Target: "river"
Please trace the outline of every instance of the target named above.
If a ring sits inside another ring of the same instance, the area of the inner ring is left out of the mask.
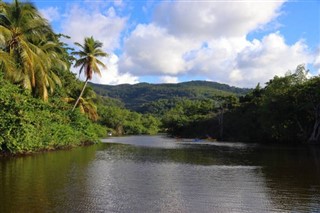
[[[320,148],[311,146],[269,146],[254,144],[213,142],[173,139],[160,136],[139,136],[119,137],[103,139],[103,143],[91,146],[14,158],[0,159],[0,212],[179,212],[320,212]]]

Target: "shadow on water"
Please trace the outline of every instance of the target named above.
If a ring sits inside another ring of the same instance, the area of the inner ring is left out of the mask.
[[[266,148],[262,150],[257,150],[257,154],[256,159],[258,156],[262,165],[263,162],[262,171],[264,175],[269,197],[274,206],[296,212],[320,212],[320,148],[311,146],[309,147],[282,147]]]

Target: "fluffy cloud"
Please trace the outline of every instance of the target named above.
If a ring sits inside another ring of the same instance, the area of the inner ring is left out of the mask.
[[[259,82],[264,83],[275,75],[282,75],[289,70],[294,70],[299,63],[312,63],[312,56],[308,53],[308,48],[301,39],[292,45],[288,45],[280,32],[271,33],[266,35],[261,39],[248,40],[247,35],[251,32],[262,28],[276,19],[280,12],[281,7],[284,1],[259,1],[255,2],[239,1],[234,1],[226,3],[214,2],[178,1],[174,2],[162,2],[156,10],[154,22],[150,24],[138,25],[124,41],[124,52],[119,62],[120,71],[126,71],[138,76],[148,75],[161,76],[176,76],[174,77],[166,77],[159,80],[177,82],[180,75],[191,76],[201,76],[205,79],[227,83],[238,86],[253,87]]]
[[[160,77],[160,82],[163,83],[178,83],[179,82],[177,77],[169,76],[164,76]]]
[[[119,47],[119,41],[121,33],[124,30],[127,19],[124,17],[118,17],[114,8],[113,7],[107,8],[105,13],[95,10],[90,10],[89,14],[87,9],[78,5],[73,5],[68,11],[62,24],[62,32],[70,36],[72,42],[83,42],[84,37],[94,36],[98,40],[102,42],[107,50],[112,51]]]
[[[237,58],[235,58],[236,63],[236,69],[240,71],[239,74],[240,79],[234,79],[230,78],[229,82],[236,85],[243,86],[253,86],[258,82],[264,83],[271,78],[276,75],[283,75],[289,70],[294,71],[297,65],[304,64],[312,62],[312,57],[309,53],[307,47],[302,40],[297,42],[291,46],[286,44],[284,38],[278,33],[274,33],[266,36],[260,41],[254,40],[249,46],[245,47],[243,51],[239,52]]]
[[[223,82],[238,86],[253,87],[259,82],[264,83],[276,75],[283,75],[289,70],[294,70],[298,64],[307,63],[312,62],[312,57],[309,53],[307,48],[303,41],[299,41],[291,46],[286,44],[283,36],[279,33],[274,33],[264,36],[261,41],[256,39],[250,42],[244,38],[230,39],[220,39],[212,41],[208,46],[199,50],[195,55],[195,57],[192,62],[192,69],[188,72],[195,73],[205,76],[209,79],[215,81]]]
[[[167,28],[168,32],[174,35],[191,37],[193,38],[208,39],[222,37],[237,37],[245,35],[250,32],[263,27],[272,20],[273,20],[279,15],[281,6],[285,1],[281,0],[274,1],[256,0],[258,1],[230,1],[226,2],[212,1],[178,1],[174,2],[166,1],[161,3],[158,7],[155,13],[155,21],[158,25]]]
[[[151,24],[149,25],[138,25],[128,38],[124,41],[125,49],[125,53],[121,56],[120,71],[127,71],[136,75],[173,75],[182,73],[188,68],[183,56],[190,50],[197,47],[198,45],[187,40],[179,39],[167,33],[165,29]]]
[[[113,53],[110,57],[101,59],[101,60],[107,67],[107,69],[101,68],[101,76],[97,75],[93,75],[91,82],[101,84],[107,84],[114,85],[127,83],[132,84],[138,83],[139,82],[137,77],[133,76],[129,73],[121,73],[121,75],[118,71],[118,57],[114,54]],[[73,73],[77,73],[79,72],[78,68],[73,68],[72,71]],[[83,73],[80,77],[80,79],[85,80],[85,77]]]
[[[83,42],[84,37],[92,35],[103,43],[106,51],[112,56],[104,61],[108,66],[108,70],[103,74],[102,78],[94,77],[93,82],[100,83],[116,84],[123,83],[137,83],[140,77],[146,76],[153,77],[161,82],[175,83],[179,81],[179,76],[196,76],[204,79],[226,83],[238,86],[251,87],[255,86],[258,82],[263,83],[267,81],[275,75],[281,75],[290,70],[294,70],[297,65],[302,63],[311,64],[320,71],[320,58],[310,54],[308,48],[302,39],[289,46],[280,32],[272,32],[259,39],[248,40],[248,34],[257,31],[262,30],[273,23],[277,23],[277,18],[282,12],[281,10],[285,0],[269,1],[262,0],[252,1],[231,1],[227,3],[220,1],[163,1],[144,7],[151,9],[154,15],[152,22],[143,24],[129,21],[130,16],[126,17],[119,15],[129,11],[130,3],[120,0],[110,1],[102,0],[92,5],[92,1],[87,0],[82,2],[76,1],[67,8],[62,21],[62,33],[72,36],[71,42]],[[58,8],[49,8],[43,11],[49,20],[59,19]],[[119,58],[114,54],[119,52]]]
[[[104,61],[107,66],[107,69],[102,71],[102,77],[96,76],[95,75],[92,81],[92,82],[102,84],[109,84],[114,85],[127,83],[132,84],[138,83],[138,78],[134,76],[129,73],[121,73],[121,75],[118,71],[118,57],[114,54],[112,55],[111,55],[107,61]]]

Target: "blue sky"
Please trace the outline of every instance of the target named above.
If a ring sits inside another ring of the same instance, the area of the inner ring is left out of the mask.
[[[293,71],[298,64],[306,64],[312,76],[320,74],[320,1],[255,0],[257,1],[241,0],[219,1],[215,0],[197,1],[193,0],[183,1],[142,1],[70,0],[72,1],[52,0],[47,1],[31,0],[50,22],[56,32],[67,34],[72,38],[67,42],[71,45],[75,42],[82,42],[85,36],[93,36],[104,43],[104,48],[111,56],[104,60],[108,67],[101,78],[96,77],[92,80],[97,83],[108,84],[135,83],[142,82],[159,83],[168,82],[172,83],[193,80],[206,80],[220,82],[242,87],[253,87],[259,83],[263,84],[276,75],[282,76],[289,70]]]

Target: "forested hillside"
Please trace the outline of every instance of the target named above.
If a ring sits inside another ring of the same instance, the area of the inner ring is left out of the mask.
[[[266,83],[265,87],[258,86],[252,91],[236,100],[225,98],[222,103],[210,108],[210,104],[184,103],[175,107],[165,114],[162,121],[164,125],[172,135],[181,137],[214,138],[219,140],[263,143],[320,143],[320,76],[316,76],[308,78],[307,71],[304,65],[299,65],[295,71],[282,77],[276,76]]]
[[[187,82],[178,84],[150,84],[144,83],[133,85],[105,86],[99,85],[91,85],[102,96],[112,97],[123,101],[126,107],[146,114],[151,114],[161,120],[162,129],[174,136],[200,138],[214,138],[220,140],[255,142],[288,143],[301,143],[306,142],[319,143],[320,137],[320,116],[319,75],[312,78],[307,77],[308,71],[304,65],[299,65],[295,71],[289,72],[283,77],[276,76],[262,87],[258,84],[255,89],[242,89],[212,82],[198,81]]]
[[[165,102],[170,105],[174,105],[182,99],[196,100],[211,99],[215,100],[230,96],[240,97],[252,90],[234,87],[228,85],[215,82],[203,81],[190,81],[192,82],[187,82],[175,84],[157,84],[141,83],[133,85],[125,84],[113,86],[105,85],[91,84],[97,94],[121,100],[128,109],[144,113],[149,112],[154,113],[149,107],[154,107],[155,103],[163,104]]]

